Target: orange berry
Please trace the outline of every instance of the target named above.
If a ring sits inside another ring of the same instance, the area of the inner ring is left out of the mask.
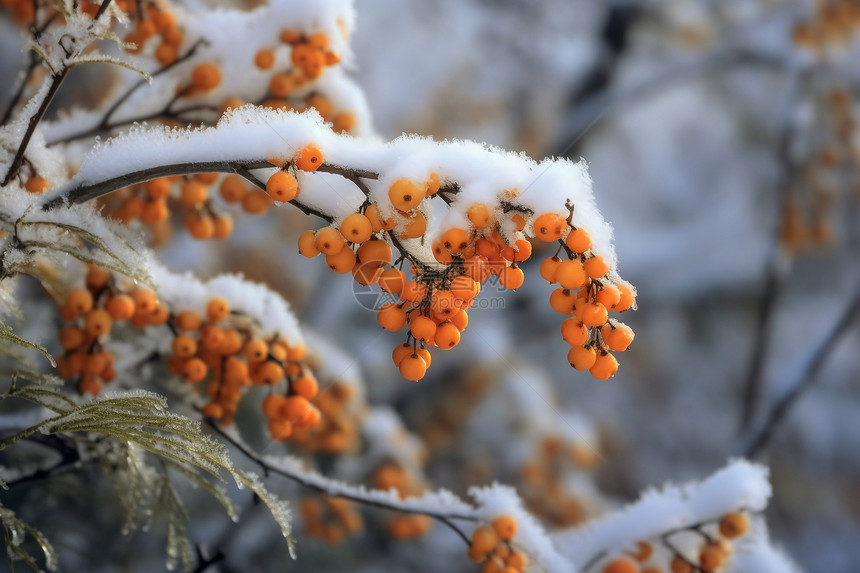
[[[407,223],[404,225],[398,233],[398,236],[403,239],[410,239],[420,237],[426,232],[427,224],[425,215],[416,209],[408,217]]]
[[[725,554],[717,547],[713,545],[706,545],[699,551],[699,568],[705,573],[710,573],[722,567],[725,562]]]
[[[216,349],[217,353],[223,356],[231,356],[239,353],[243,348],[243,341],[242,337],[238,331],[234,329],[226,329],[222,331],[223,335]]]
[[[587,280],[586,273],[582,264],[578,259],[571,259],[560,262],[557,267],[556,280],[563,288],[571,290],[576,290],[582,287]]]
[[[570,231],[565,239],[566,246],[574,253],[583,253],[590,249],[592,245],[591,239],[588,232],[581,228],[577,228]]]
[[[618,363],[614,356],[607,352],[601,352],[596,355],[594,364],[588,369],[593,377],[600,380],[605,380],[613,376],[618,371]]]
[[[84,374],[94,376],[98,376],[111,365],[112,359],[112,355],[106,352],[97,352],[87,356],[84,365]]]
[[[325,160],[322,152],[318,146],[314,144],[308,144],[297,152],[293,158],[293,163],[299,170],[311,172],[316,171],[323,162]]]
[[[445,245],[442,241],[438,241],[431,246],[432,253],[435,260],[441,264],[446,265],[450,265],[453,260],[452,256]]]
[[[204,325],[200,331],[200,342],[203,346],[205,348],[212,351],[217,351],[225,336],[223,330],[213,325]]]
[[[495,529],[488,526],[482,526],[475,529],[472,535],[471,542],[472,549],[473,549],[477,552],[485,554],[493,550],[499,542],[499,536]]]
[[[643,562],[647,560],[652,556],[653,552],[653,547],[649,543],[639,542],[637,545],[637,550],[634,556],[635,559],[640,562]]]
[[[293,92],[296,87],[296,80],[292,76],[284,74],[274,74],[270,80],[269,85],[269,92],[276,98],[286,98]]]
[[[471,223],[477,228],[485,228],[491,225],[494,221],[494,217],[485,203],[474,203],[469,208],[467,212],[467,216]]]
[[[405,178],[401,178],[392,183],[389,189],[388,195],[391,202],[394,207],[402,211],[408,211],[417,207],[426,196],[426,190],[422,185]]]
[[[423,378],[428,367],[424,359],[416,354],[411,354],[403,358],[398,366],[400,374],[406,379],[410,381],[417,381]]]
[[[205,417],[214,419],[219,420],[224,416],[224,411],[223,407],[219,404],[214,402],[206,403],[201,410],[202,415]]]
[[[382,273],[382,267],[374,262],[367,263],[357,262],[352,270],[352,273],[355,281],[362,285],[369,286],[377,283]]]
[[[83,394],[88,393],[94,396],[100,392],[101,388],[101,383],[93,377],[89,376],[83,376],[78,385],[78,389],[79,393]]]
[[[87,274],[85,279],[86,287],[94,291],[98,290],[107,285],[111,277],[110,272],[96,265],[88,264],[87,267]]]
[[[193,383],[197,383],[203,380],[206,376],[208,369],[204,361],[196,356],[185,361],[181,370],[182,375],[187,382]]]
[[[479,293],[479,286],[474,280],[467,276],[462,275],[453,279],[450,286],[450,292],[458,299],[464,301],[474,298]]]
[[[218,86],[221,81],[221,71],[217,66],[211,63],[204,63],[196,66],[192,72],[191,81],[192,86],[200,90],[209,90]]]
[[[258,363],[251,368],[251,375],[252,381],[261,385],[272,385],[276,384],[282,380],[285,374],[284,368],[274,361],[267,361]]]
[[[564,339],[570,346],[584,346],[588,339],[589,331],[577,318],[569,318],[562,323],[561,332]]]
[[[444,232],[440,238],[440,240],[445,246],[451,254],[461,254],[469,245],[469,234],[467,230],[456,228],[452,228]]]
[[[548,213],[538,216],[534,222],[534,228],[536,236],[540,239],[546,242],[556,241],[562,238],[568,227],[567,221],[565,217],[556,213]]]
[[[112,324],[112,320],[107,310],[97,308],[92,310],[86,315],[84,328],[87,334],[93,337],[97,338],[110,332]]]
[[[608,309],[612,309],[620,302],[621,294],[619,290],[614,286],[610,284],[606,284],[596,293],[596,301],[604,305]]]
[[[380,287],[385,291],[400,297],[404,290],[406,282],[404,273],[398,269],[392,267],[382,272],[379,281]]]
[[[195,180],[189,180],[182,185],[180,197],[180,203],[185,206],[192,207],[196,207],[205,201],[208,196],[208,190],[206,186],[200,182]]]
[[[267,429],[272,439],[278,441],[282,441],[288,439],[292,433],[293,429],[293,425],[289,420],[283,419],[272,419],[268,421]]]
[[[280,416],[292,422],[298,422],[301,418],[305,416],[311,405],[307,399],[301,396],[295,395],[286,398],[283,402],[280,412]]]
[[[25,184],[25,189],[29,192],[35,194],[41,194],[48,190],[49,185],[46,179],[42,177],[36,176],[31,176]]]
[[[76,288],[69,291],[64,304],[76,317],[87,313],[93,308],[94,302],[92,293],[88,290],[84,288]]]
[[[371,223],[374,232],[377,233],[383,230],[392,230],[396,225],[396,220],[392,217],[385,220],[381,219],[377,205],[375,203],[370,205],[365,209],[364,214]]]
[[[608,316],[606,308],[602,304],[595,302],[590,303],[586,303],[583,307],[580,318],[584,325],[589,328],[593,328],[602,326],[607,322]]]
[[[255,55],[254,62],[257,67],[264,70],[271,68],[274,65],[275,57],[274,53],[270,50],[266,49],[260,49]]]
[[[522,239],[518,239],[513,246],[506,245],[501,249],[501,253],[504,259],[511,261],[521,262],[526,260],[531,256],[532,250],[532,246],[530,242]]]
[[[395,365],[399,367],[400,362],[407,356],[413,353],[413,347],[410,343],[405,343],[395,347],[392,353],[392,359]]]
[[[558,288],[551,293],[550,298],[550,307],[557,312],[568,315],[573,313],[574,307],[576,300],[576,295],[569,290],[562,288]]]
[[[610,268],[608,264],[599,256],[593,256],[593,257],[586,259],[583,266],[587,275],[591,278],[596,279],[601,278],[609,272]]]
[[[308,258],[312,258],[318,256],[320,252],[315,245],[315,237],[316,233],[312,230],[305,230],[299,237],[298,242],[298,246],[300,254]]]
[[[210,217],[202,212],[198,211],[193,211],[186,214],[183,223],[185,228],[193,238],[200,240],[210,239],[214,235],[215,229],[214,223]]]
[[[213,238],[221,239],[229,237],[232,233],[234,226],[233,218],[228,213],[225,213],[214,216],[212,219],[213,229]]]
[[[318,251],[326,255],[334,255],[339,253],[345,248],[346,244],[345,240],[338,230],[333,227],[325,227],[316,232],[314,245]]]
[[[410,325],[410,331],[413,337],[419,340],[423,340],[428,341],[434,338],[437,328],[436,323],[430,318],[423,316],[415,316],[411,316],[409,321]]]
[[[186,310],[187,311],[182,311],[175,316],[174,325],[179,331],[191,331],[199,329],[202,323],[201,318],[195,312]]]
[[[373,234],[373,230],[371,222],[365,215],[358,213],[352,213],[345,218],[340,226],[340,232],[346,240],[355,243],[360,244],[369,240]]]
[[[61,329],[59,336],[59,340],[61,347],[65,350],[71,350],[79,347],[85,344],[86,340],[85,332],[76,326],[68,326]]]
[[[462,305],[461,301],[450,291],[438,290],[431,296],[430,309],[434,318],[441,319],[446,319],[456,313]]]
[[[491,273],[488,260],[487,258],[480,255],[475,255],[464,260],[463,265],[467,276],[477,283],[481,283],[487,280]]]
[[[284,171],[277,171],[270,176],[266,184],[266,191],[275,201],[286,202],[293,200],[299,193],[299,189],[297,181],[292,175]]]
[[[633,560],[626,558],[616,558],[610,562],[602,569],[602,573],[639,573],[640,569],[638,564]]]
[[[377,315],[377,319],[380,325],[385,329],[389,331],[394,332],[401,330],[406,325],[407,315],[396,303],[389,303],[382,306]]]
[[[340,250],[338,253],[330,255],[326,255],[326,263],[333,272],[337,274],[345,274],[350,272],[355,267],[356,261],[356,255],[349,246]]]
[[[357,119],[354,114],[347,112],[342,112],[335,115],[332,121],[332,130],[337,133],[350,132],[354,129],[357,123]]]
[[[671,573],[692,573],[692,567],[690,563],[680,557],[676,556],[672,560],[670,564],[670,569]]]
[[[247,195],[248,190],[243,181],[238,175],[227,175],[222,182],[219,189],[221,197],[228,203],[233,203],[241,201]]]
[[[291,382],[290,387],[292,392],[309,400],[312,400],[318,394],[319,388],[316,378],[310,375],[303,375]]]
[[[748,531],[749,525],[749,521],[747,517],[744,513],[737,512],[733,513],[730,513],[722,517],[719,523],[719,529],[721,534],[728,539],[733,539],[742,536]]]
[[[283,396],[278,394],[270,394],[263,399],[261,405],[262,411],[266,417],[270,419],[275,418],[281,415],[281,411],[287,399]]]
[[[177,46],[163,41],[156,49],[154,55],[157,62],[163,66],[167,66],[175,62],[178,58],[179,53]]]
[[[214,323],[226,318],[230,312],[230,305],[224,298],[218,297],[210,299],[207,303],[206,310],[207,320]]]
[[[499,275],[499,283],[502,288],[513,290],[521,287],[524,282],[524,272],[518,267],[513,266],[509,267],[505,267]]]
[[[634,334],[631,328],[625,324],[612,321],[608,323],[601,328],[601,334],[604,342],[612,351],[622,352],[626,350],[632,342],[634,338]]]
[[[527,556],[523,553],[513,553],[504,560],[506,565],[519,571],[523,571],[528,564],[528,560]]]
[[[426,296],[428,292],[428,287],[426,284],[416,281],[409,281],[404,286],[401,295],[401,300],[405,302],[410,302],[416,304],[421,302]]]
[[[141,219],[146,223],[152,225],[165,221],[169,215],[169,210],[165,200],[156,200],[143,203],[141,214]]]
[[[145,187],[147,195],[151,200],[165,199],[168,197],[171,187],[171,182],[169,178],[163,177],[150,180],[145,183]]]
[[[450,321],[461,333],[465,330],[468,325],[468,315],[466,311],[461,309],[455,315],[451,317]]]
[[[197,343],[195,339],[187,335],[177,335],[172,342],[172,349],[175,355],[184,358],[189,358],[197,353]]]
[[[438,347],[442,349],[448,349],[452,348],[458,344],[460,340],[460,331],[453,323],[448,322],[438,326],[435,333],[435,342]]]
[[[489,259],[499,257],[501,253],[500,246],[491,240],[484,238],[476,240],[476,251],[478,255],[485,257]]]
[[[587,370],[593,367],[597,358],[597,353],[593,347],[575,346],[568,353],[567,359],[571,366],[578,371]]]
[[[247,191],[241,200],[242,207],[245,212],[249,214],[258,215],[265,213],[273,204],[273,200],[269,194],[264,191],[259,189]]]
[[[518,528],[515,518],[509,515],[505,515],[498,517],[492,521],[492,525],[493,529],[500,539],[505,540],[510,540],[515,536]]]
[[[363,263],[374,263],[381,267],[390,262],[392,258],[392,251],[390,246],[385,240],[374,239],[365,242],[360,246],[357,252],[359,260]]]
[[[516,231],[522,231],[525,227],[527,222],[525,218],[521,215],[516,213],[511,217],[511,220],[514,224]]]
[[[267,358],[269,351],[269,346],[265,341],[258,339],[253,339],[248,341],[244,344],[243,351],[249,363],[254,363],[261,362]]]
[[[620,300],[615,306],[613,310],[620,312],[627,310],[635,305],[635,297],[631,288],[624,284],[619,284],[617,287],[620,293]]]

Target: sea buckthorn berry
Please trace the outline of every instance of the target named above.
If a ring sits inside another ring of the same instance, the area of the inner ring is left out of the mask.
[[[238,175],[227,175],[221,183],[219,190],[221,196],[226,202],[231,203],[242,201],[242,200],[248,192],[248,189]]]
[[[213,237],[215,229],[214,223],[210,217],[202,212],[198,211],[193,211],[186,214],[184,218],[183,224],[185,228],[193,238],[200,240],[208,239]]]
[[[476,563],[480,563],[486,559],[487,552],[477,550],[473,545],[468,548],[467,555],[470,560]],[[501,571],[500,567],[497,571]]]
[[[315,244],[315,239],[316,233],[312,230],[306,230],[299,236],[298,243],[298,248],[301,255],[308,258],[313,258],[319,255],[320,253]]]
[[[423,340],[428,341],[433,340],[437,329],[436,323],[430,318],[423,316],[412,316],[409,321],[410,325],[410,331],[413,337],[419,340]]]
[[[293,200],[299,193],[299,189],[297,181],[291,174],[284,171],[277,171],[270,176],[266,184],[266,191],[275,201],[286,202]]]
[[[389,303],[382,306],[377,315],[378,324],[388,331],[395,332],[400,330],[406,325],[407,315],[396,303]]]
[[[524,272],[518,267],[513,266],[509,267],[505,267],[499,274],[499,283],[502,288],[513,290],[521,287],[524,282]]]
[[[580,321],[575,318],[569,318],[562,323],[561,332],[564,339],[570,346],[584,346],[588,339],[589,331]]]
[[[557,312],[568,315],[573,313],[574,307],[576,300],[576,295],[569,290],[562,288],[558,288],[551,293],[549,301],[552,309]]]
[[[83,376],[78,384],[78,391],[80,394],[84,394],[88,393],[94,396],[99,394],[101,387],[101,383],[97,380],[91,376]]]
[[[194,180],[208,186],[214,183],[219,178],[219,173],[215,172],[211,172],[205,173],[196,173],[192,176]]]
[[[171,186],[171,180],[165,177],[150,180],[145,183],[145,187],[146,193],[149,198],[154,200],[167,198],[170,192]]]
[[[230,314],[230,305],[224,298],[216,297],[211,299],[207,302],[206,311],[207,320],[214,323],[224,319]]]
[[[414,353],[418,356],[423,359],[428,369],[431,365],[432,361],[432,356],[430,352],[425,348],[418,347],[414,349]]]
[[[356,263],[356,256],[350,247],[345,247],[335,254],[331,255],[326,255],[326,263],[331,270],[337,274],[345,274],[350,272],[354,267]]]
[[[333,110],[333,105],[330,100],[319,94],[315,94],[307,99],[306,103],[309,108],[312,107],[316,110],[323,119],[328,122],[329,119]]]
[[[420,211],[416,210],[407,216],[408,218],[406,224],[402,226],[398,233],[398,237],[405,239],[411,239],[419,237],[425,234],[427,227],[426,217]]]
[[[292,76],[284,74],[274,74],[269,82],[269,92],[276,98],[286,98],[296,89],[296,81]]]
[[[568,227],[566,218],[559,214],[555,213],[546,213],[536,218],[534,225],[535,236],[540,239],[546,242],[556,241],[562,238]]]
[[[383,271],[380,277],[379,282],[380,287],[385,291],[400,297],[403,293],[406,282],[404,273],[398,269],[392,267]]]
[[[289,420],[283,419],[270,419],[267,425],[267,429],[271,438],[277,441],[282,441],[287,439],[291,436],[293,429],[293,425]]]
[[[401,178],[392,183],[389,188],[388,195],[391,202],[394,207],[402,211],[408,211],[417,207],[426,196],[426,189],[421,185],[406,178]]]
[[[269,351],[269,346],[265,341],[258,339],[248,340],[244,345],[243,350],[245,356],[250,363],[255,363],[263,361],[267,358]]]
[[[479,294],[479,287],[478,283],[469,277],[464,275],[453,278],[450,287],[450,291],[454,297],[462,301],[470,300]]]
[[[178,58],[179,54],[177,46],[163,41],[156,49],[154,55],[157,62],[163,66],[167,66],[175,62]]]
[[[87,334],[93,337],[97,338],[110,332],[112,324],[112,321],[107,310],[98,308],[90,311],[85,317],[85,324],[84,328]]]
[[[596,301],[604,305],[608,309],[610,310],[614,308],[620,300],[621,294],[619,290],[614,286],[610,284],[604,284],[602,288],[596,293]]]
[[[384,220],[380,217],[379,210],[376,204],[374,203],[366,208],[364,212],[365,215],[371,223],[374,232],[377,233],[383,230],[392,230],[396,225],[396,220],[392,217]]]
[[[36,176],[31,176],[27,181],[24,186],[27,191],[34,194],[41,194],[48,190],[49,185],[46,179],[42,177]]]
[[[639,573],[640,569],[638,564],[633,560],[626,558],[617,558],[608,563],[602,570],[602,573]]]
[[[192,72],[191,81],[191,85],[195,88],[206,91],[217,87],[221,81],[221,71],[215,64],[209,63],[202,63],[195,67]]]
[[[286,398],[281,407],[280,416],[294,423],[298,422],[306,413],[310,409],[311,405],[307,399],[301,396],[295,395]]]
[[[346,247],[346,243],[343,237],[338,230],[333,227],[325,227],[316,232],[314,246],[322,253],[326,255],[334,255],[339,253]]]
[[[438,241],[432,244],[431,249],[434,259],[441,264],[445,265],[449,265],[453,262],[453,257],[445,245],[442,241]]]
[[[365,242],[360,246],[357,252],[359,260],[363,263],[377,263],[380,267],[390,262],[392,258],[392,251],[390,246],[385,240],[374,239]]]
[[[318,381],[312,375],[303,375],[291,382],[290,387],[292,392],[309,400],[311,400],[317,395],[319,390]]]
[[[264,191],[259,189],[255,189],[247,192],[243,197],[241,201],[242,207],[245,212],[249,214],[256,215],[264,214],[273,204],[274,201],[270,195]]]
[[[59,340],[61,347],[65,350],[71,350],[82,346],[86,341],[86,336],[84,331],[75,326],[66,326],[59,332]]]
[[[223,330],[212,324],[203,326],[200,330],[200,342],[203,347],[211,351],[217,351],[224,338],[224,334]]]
[[[222,213],[212,217],[213,229],[213,238],[220,239],[229,237],[232,233],[234,226],[233,217],[227,213]]]
[[[141,219],[146,223],[152,225],[165,221],[166,221],[170,213],[167,204],[165,200],[155,200],[153,201],[144,202],[141,213]]]
[[[418,303],[422,301],[426,296],[428,291],[428,287],[426,284],[416,281],[409,281],[404,286],[401,296],[401,300],[405,302]]]
[[[293,163],[299,170],[311,172],[316,171],[324,161],[323,153],[317,145],[310,143],[298,151],[293,158]]]
[[[207,376],[208,369],[204,361],[197,357],[193,357],[186,360],[183,365],[181,371],[183,378],[190,383],[197,383],[203,380]]]
[[[516,231],[522,231],[525,227],[527,223],[526,219],[521,215],[516,213],[511,217],[511,221],[514,223],[514,227]]]
[[[399,366],[400,362],[407,356],[413,353],[413,347],[410,343],[405,343],[395,347],[392,353],[392,359],[395,365],[395,366]]]
[[[261,407],[263,414],[270,419],[279,417],[281,415],[281,411],[287,398],[278,394],[271,394],[262,399]]]
[[[189,358],[197,353],[197,343],[195,339],[187,335],[179,335],[174,338],[171,346],[175,355],[184,358]]]
[[[291,29],[282,29],[279,35],[280,40],[284,43],[289,44],[297,44],[301,42],[303,37],[301,32]]]
[[[468,325],[468,315],[466,311],[461,309],[455,315],[451,317],[450,322],[456,326],[461,333],[465,330]]]
[[[499,245],[489,239],[481,238],[476,241],[476,251],[478,255],[490,258],[499,257],[501,251]]]
[[[365,215],[358,213],[352,213],[345,218],[340,226],[340,233],[350,242],[359,244],[364,243],[370,239],[373,233],[372,225],[370,221]]]
[[[461,301],[451,291],[438,290],[431,296],[430,309],[435,319],[447,319],[458,311],[462,305]]]
[[[466,230],[458,228],[451,228],[444,232],[440,238],[440,239],[451,254],[460,254],[469,246],[469,234]]]
[[[588,232],[581,228],[577,228],[570,231],[565,239],[566,246],[574,253],[583,253],[590,249],[592,245],[591,237]]]
[[[357,119],[355,115],[349,112],[342,112],[335,115],[332,121],[332,128],[334,132],[338,133],[351,132],[355,127],[357,123]]]
[[[597,279],[606,275],[610,269],[609,265],[599,256],[595,256],[585,260],[583,266],[587,275],[593,279]]]
[[[89,312],[93,308],[94,300],[92,295],[89,290],[82,288],[75,288],[70,291],[67,296],[64,305],[76,316],[80,316]]]
[[[678,556],[675,556],[670,563],[670,569],[671,573],[692,573],[692,567],[690,563]]]
[[[725,554],[716,546],[707,543],[699,552],[699,568],[705,573],[710,573],[722,567],[725,562]]]
[[[214,419],[219,420],[224,416],[224,408],[219,404],[214,402],[210,402],[205,404],[201,410],[202,415],[205,417]]]
[[[609,322],[601,328],[601,334],[604,342],[612,351],[622,352],[626,350],[632,342],[634,338],[633,330],[628,326],[622,323],[613,322]]]
[[[606,380],[613,376],[618,371],[618,363],[614,356],[607,352],[599,352],[596,356],[594,364],[589,369],[590,374],[595,378],[601,380]]]
[[[442,349],[448,349],[452,348],[458,344],[460,340],[460,331],[451,321],[438,326],[435,333],[435,341],[437,346]]]
[[[499,536],[494,527],[482,526],[475,529],[471,537],[472,548],[481,553],[485,554],[493,550],[499,542]]]
[[[593,328],[603,326],[607,321],[608,317],[608,313],[605,307],[602,304],[595,302],[584,304],[580,318],[584,325],[589,328]]]
[[[474,203],[468,208],[467,217],[474,226],[479,229],[489,227],[494,221],[494,217],[485,203]]]
[[[222,330],[223,336],[215,351],[222,356],[231,356],[239,353],[243,348],[243,339],[241,334],[236,330],[231,328]]]
[[[262,385],[272,385],[276,384],[284,378],[285,372],[282,366],[273,361],[267,361],[258,363],[251,368],[251,377],[253,381]]]
[[[193,331],[199,329],[202,324],[202,320],[197,313],[187,310],[177,314],[174,320],[174,326],[181,331]]]
[[[367,263],[357,262],[352,270],[352,273],[355,281],[364,286],[369,286],[377,283],[382,273],[382,268],[378,263],[374,262]]]
[[[528,558],[524,553],[518,552],[516,553],[511,553],[505,560],[505,564],[509,567],[511,567],[520,571],[524,570],[528,563]]]
[[[106,352],[97,352],[87,356],[84,365],[84,374],[95,376],[99,376],[112,362],[112,355]]]
[[[730,513],[722,517],[719,523],[719,529],[721,534],[728,539],[733,539],[742,536],[748,531],[749,525],[749,519],[744,513],[738,512]]]
[[[254,61],[255,65],[260,69],[266,70],[270,68],[274,65],[275,57],[274,53],[268,49],[261,49],[255,54]]]
[[[563,288],[571,290],[576,290],[582,287],[585,283],[587,279],[586,273],[581,262],[577,259],[572,259],[563,261],[558,264],[555,276],[556,280]]]
[[[637,549],[635,555],[633,556],[637,561],[642,562],[646,561],[652,556],[653,552],[653,547],[649,543],[639,542],[637,545]]]
[[[88,264],[87,267],[87,272],[85,280],[87,288],[95,291],[100,289],[107,285],[111,277],[110,272],[96,265]]]
[[[515,536],[518,528],[516,520],[511,515],[504,515],[499,517],[498,517],[492,521],[492,527],[500,539],[505,540],[510,540]]]
[[[568,353],[567,360],[574,369],[581,371],[590,369],[594,365],[597,358],[597,353],[592,346],[585,347],[581,346],[574,346]]]
[[[620,293],[620,301],[615,305],[614,310],[622,312],[634,306],[635,302],[635,297],[631,288],[623,284],[619,284],[617,287]]]
[[[507,245],[501,249],[501,253],[504,259],[511,261],[522,262],[528,259],[532,253],[532,246],[530,242],[522,239],[518,239],[513,246]]]
[[[466,275],[474,281],[479,284],[487,280],[491,274],[487,258],[480,255],[475,255],[464,260],[463,265]]]

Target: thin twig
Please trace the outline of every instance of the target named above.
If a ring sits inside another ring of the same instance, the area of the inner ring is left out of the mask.
[[[37,54],[32,51],[28,54],[30,59],[28,64],[27,69],[12,98],[0,121],[0,125],[5,125],[11,117],[14,110],[16,108],[22,97],[30,78],[34,72],[39,62]]]
[[[96,13],[93,18],[94,22],[99,20],[101,16],[105,13],[111,2],[111,0],[104,0]]]
[[[797,379],[771,409],[764,422],[752,436],[746,440],[743,449],[743,456],[750,458],[755,457],[765,448],[770,440],[777,425],[782,421],[799,398],[814,384],[821,369],[837,346],[838,341],[844,332],[857,318],[860,313],[860,288],[858,288],[841,316],[828,333],[810,355],[805,366]]]
[[[37,126],[45,114],[51,102],[56,94],[69,71],[69,68],[63,68],[60,72],[52,76],[50,87],[38,110],[31,116],[25,133],[4,179],[0,186],[6,186],[16,176],[23,162],[25,153],[30,141]]]

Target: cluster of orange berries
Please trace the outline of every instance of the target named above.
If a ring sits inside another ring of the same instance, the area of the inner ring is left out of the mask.
[[[395,462],[391,461],[384,463],[377,468],[372,477],[373,486],[378,489],[387,491],[393,488],[397,491],[402,500],[410,496],[419,496],[424,493],[425,488],[416,482],[404,468]],[[389,522],[387,526],[388,535],[396,539],[411,539],[425,535],[432,528],[433,522],[429,516],[421,514],[396,514]]]
[[[317,395],[314,404],[321,414],[320,422],[309,428],[294,427],[291,440],[298,447],[309,452],[316,452],[334,455],[357,451],[360,435],[358,431],[360,412],[353,398],[355,394],[349,385],[341,383],[334,383],[325,390]]]
[[[156,3],[151,3],[137,16],[134,29],[125,36],[126,51],[133,54],[137,54],[143,51],[147,42],[155,39],[157,35],[161,39],[154,52],[155,59],[164,66],[171,64],[179,58],[179,50],[184,38],[184,31],[177,25],[175,17],[172,13],[160,10]],[[122,4],[117,4],[125,11],[135,9],[135,2],[126,1],[126,8],[122,8]]]
[[[82,393],[98,394],[103,383],[112,381],[116,375],[113,355],[102,347],[102,343],[109,334],[115,322],[129,322],[137,328],[153,325],[165,324],[169,318],[169,312],[158,300],[154,292],[145,288],[137,288],[127,293],[120,292],[113,283],[110,271],[89,264],[86,279],[86,287],[71,289],[60,307],[60,317],[66,323],[59,333],[59,341],[64,353],[57,361],[58,375],[65,379],[77,378],[77,388]]]
[[[550,295],[550,306],[557,312],[571,316],[562,324],[561,331],[564,340],[572,346],[567,358],[572,367],[578,370],[588,370],[596,379],[608,379],[616,373],[619,364],[610,351],[623,352],[629,347],[634,335],[632,329],[614,319],[609,319],[608,311],[622,312],[634,306],[635,302],[633,291],[624,283],[613,284],[606,276],[610,269],[602,257],[591,252],[591,239],[586,229],[573,227],[570,222],[573,211],[568,219],[557,213],[549,213],[538,216],[534,223],[536,236],[545,242],[560,242],[560,250],[568,256],[564,261],[556,255],[545,259],[540,266],[540,275],[551,284],[559,284],[558,288]]]
[[[851,42],[860,28],[860,3],[856,0],[827,0],[818,3],[814,15],[808,20],[800,23],[794,28],[793,39],[796,46],[818,52],[822,52],[831,47],[843,46]]]
[[[286,440],[291,434],[293,427],[312,427],[320,420],[320,412],[311,402],[319,391],[317,380],[303,363],[306,350],[304,345],[291,345],[277,336],[266,339],[254,334],[251,317],[232,311],[227,301],[219,297],[208,300],[204,317],[187,309],[171,317],[170,325],[176,333],[172,343],[173,356],[167,362],[168,373],[181,376],[189,383],[197,384],[209,378],[206,393],[210,401],[202,409],[203,414],[227,424],[231,422],[244,388],[253,385],[273,388],[287,379],[288,395],[271,393],[262,400],[262,411],[269,421],[268,430],[273,440]]]
[[[578,524],[588,517],[586,508],[579,498],[570,492],[566,486],[566,478],[572,469],[585,470],[594,468],[600,459],[598,453],[584,442],[566,443],[558,437],[547,437],[542,440],[533,457],[521,467],[521,484],[518,490],[530,512],[555,527],[570,527]]]
[[[514,517],[507,515],[503,515],[494,519],[490,525],[481,526],[475,529],[472,535],[468,555],[469,559],[477,563],[482,563],[482,573],[515,573],[524,571],[528,563],[528,557],[522,552],[515,551],[511,543],[512,538],[517,534],[518,525]]]
[[[695,559],[689,559],[673,551],[667,569],[656,564],[657,554],[651,544],[640,542],[635,553],[631,553],[629,557],[614,558],[602,568],[601,573],[683,573],[714,573],[725,567],[733,550],[732,541],[746,534],[749,529],[749,519],[744,512],[734,512],[725,515],[717,522],[718,535],[709,535],[696,528],[696,532],[704,537],[704,543],[700,546]]]
[[[299,507],[303,520],[305,529],[308,534],[332,544],[339,543],[352,534],[360,532],[365,525],[361,515],[357,510],[355,504],[346,499],[327,496],[322,496],[307,496],[302,498],[299,503]]]

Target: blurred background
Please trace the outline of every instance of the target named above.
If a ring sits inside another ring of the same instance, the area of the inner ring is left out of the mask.
[[[766,516],[774,539],[806,571],[854,571],[860,555],[860,352],[856,302],[860,286],[860,153],[855,116],[858,108],[860,1],[763,0],[438,0],[434,2],[358,0],[352,75],[365,92],[378,136],[388,140],[404,133],[478,140],[536,157],[558,156],[587,161],[599,208],[614,227],[620,274],[638,287],[638,310],[622,317],[637,334],[614,379],[599,382],[570,368],[559,329],[563,319],[548,307],[551,286],[538,278],[539,261],[552,254],[536,243],[534,257],[523,265],[527,281],[519,293],[484,293],[505,309],[475,309],[462,343],[453,351],[433,353],[434,366],[420,383],[406,383],[391,364],[390,351],[402,337],[379,329],[374,314],[354,301],[353,281],[330,273],[320,261],[301,258],[293,247],[300,231],[319,223],[293,209],[253,221],[237,219],[235,239],[225,244],[197,243],[178,231],[164,254],[171,269],[194,267],[203,275],[238,270],[285,293],[304,323],[339,346],[345,355],[333,378],[362,378],[368,403],[391,408],[403,422],[402,435],[417,440],[425,486],[464,493],[468,485],[497,481],[516,485],[532,511],[550,528],[573,526],[620,503],[634,501],[643,488],[704,477],[734,457],[750,454],[770,466],[774,494]],[[418,545],[396,544],[372,527],[335,551],[322,542],[302,540],[305,570],[428,571],[456,562],[470,572],[460,540],[438,527]],[[243,513],[243,529],[229,529],[222,515],[203,525],[199,536],[227,539],[222,571],[239,570],[237,554],[261,563],[277,534],[260,507]],[[766,439],[752,447],[779,402],[794,390],[797,394]],[[571,454],[573,469],[558,470],[560,448]],[[261,249],[275,235],[283,249]],[[317,467],[345,469],[326,458]],[[136,537],[130,545],[155,544]]]

